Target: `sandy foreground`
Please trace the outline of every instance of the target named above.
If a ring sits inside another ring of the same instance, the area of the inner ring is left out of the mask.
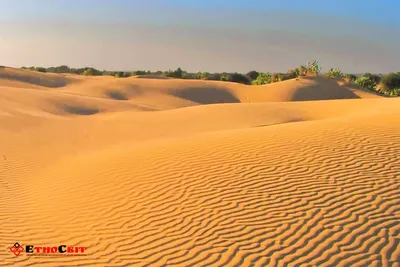
[[[0,266],[400,266],[400,98],[384,98],[339,81],[319,77],[295,79],[265,86],[246,86],[234,83],[137,77],[118,79],[111,77],[85,77],[70,75],[46,74],[8,68],[0,68]],[[25,252],[16,257],[9,249],[16,242],[24,245],[47,246],[63,245],[87,247],[85,256],[27,256]]]

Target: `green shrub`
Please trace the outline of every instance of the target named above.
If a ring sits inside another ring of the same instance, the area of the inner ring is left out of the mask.
[[[309,75],[316,75],[320,74],[322,68],[321,67],[318,62],[318,61],[315,60],[313,61],[308,62],[307,67],[308,76]]]
[[[298,76],[295,70],[291,70],[286,73],[281,75],[281,81],[292,79],[297,78]]]
[[[221,76],[221,81],[225,81],[238,83],[247,84],[251,84],[250,79],[246,76],[242,74],[238,73],[222,73]]]
[[[307,67],[304,65],[303,65],[299,66],[299,67],[295,69],[295,71],[297,75],[297,77],[306,76],[307,76]]]
[[[197,79],[197,77],[196,73],[189,73],[185,72],[182,77],[184,79]]]
[[[271,83],[273,83],[278,82],[282,80],[282,74],[280,73],[274,73],[273,75],[272,73],[271,79]]]
[[[52,67],[47,68],[47,72],[56,73],[68,73],[70,72],[70,68],[69,67],[65,65],[60,65],[62,66]]]
[[[46,71],[47,73],[46,68],[42,67],[35,67],[34,70],[38,72],[46,73]]]
[[[360,76],[362,77],[358,77],[354,82],[361,87],[371,90],[375,90],[377,85],[374,80],[370,78],[365,76]]]
[[[246,74],[246,75],[249,79],[251,81],[255,81],[258,77],[260,73],[256,71],[251,71]]]
[[[139,70],[135,71],[131,74],[134,75],[146,75],[147,73],[147,71],[143,70]],[[164,73],[160,71],[158,74],[158,75],[162,75]]]
[[[328,72],[328,77],[333,78],[340,78],[344,77],[344,75],[340,69],[338,68],[331,68]]]
[[[82,74],[83,75],[89,76],[94,75],[93,72],[94,71],[90,68],[85,70],[84,70]]]
[[[345,81],[348,82],[354,82],[357,78],[357,76],[353,74],[345,74],[344,77]]]
[[[366,73],[362,76],[367,77],[371,80],[372,80],[377,84],[379,84],[382,77],[380,75],[368,73]]]
[[[184,72],[181,68],[177,68],[175,71],[171,70],[164,72],[164,76],[174,78],[182,78],[184,74]]]
[[[208,78],[209,73],[207,72],[203,72],[199,71],[196,76],[197,76],[197,79],[203,80],[207,80]],[[221,79],[222,81],[222,78]]]
[[[181,78],[183,77],[183,73],[184,73],[182,69],[178,67],[173,73],[174,74],[174,78]]]
[[[94,68],[88,67],[87,67],[83,69],[78,69],[75,71],[79,74],[89,76],[99,76],[103,75],[103,72],[98,70]]]
[[[221,74],[219,73],[209,73],[207,77],[208,80],[220,81],[221,79]]]
[[[124,72],[116,72],[114,75],[115,78],[121,78],[125,77],[124,74]]]
[[[258,78],[253,81],[252,82],[253,85],[262,85],[271,83],[271,74],[269,73],[259,73]]]
[[[384,92],[389,92],[394,90],[400,88],[400,74],[399,72],[397,73],[390,73],[382,77],[380,82],[380,86]]]
[[[395,89],[391,90],[388,94],[392,96],[400,96],[400,88]]]
[[[295,73],[296,73],[296,77],[307,76],[314,76],[319,75],[322,69],[318,62],[319,61],[314,60],[307,63],[307,65],[302,65],[292,71]]]

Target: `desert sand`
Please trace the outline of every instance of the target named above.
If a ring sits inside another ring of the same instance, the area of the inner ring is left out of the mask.
[[[300,78],[263,86],[248,86],[225,82],[160,79],[156,77],[132,77],[124,79],[41,73],[9,68],[0,68],[0,266],[400,266],[400,99],[381,97],[341,81],[318,77]],[[87,256],[63,257],[16,256],[8,250],[16,241],[22,244],[87,246]]]

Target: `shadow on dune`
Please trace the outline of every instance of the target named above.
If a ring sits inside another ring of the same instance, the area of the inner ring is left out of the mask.
[[[229,103],[240,103],[239,99],[233,94],[227,90],[218,88],[187,88],[175,90],[171,93],[175,96],[188,100],[202,104],[206,104]]]
[[[107,98],[115,100],[128,100],[134,97],[137,97],[143,94],[143,90],[140,86],[128,84],[128,85],[119,86],[117,85],[113,87],[104,88],[104,94]]]
[[[136,77],[134,78],[149,79],[160,79],[164,80],[169,79],[173,79],[169,77],[166,77],[158,75],[138,75],[133,77]]]
[[[293,101],[304,101],[323,100],[346,99],[359,99],[360,97],[347,88],[339,85],[334,81],[326,80],[328,79],[316,78],[314,77],[313,79],[320,82],[314,85],[311,85],[299,88],[294,92],[290,100]]]
[[[99,113],[100,111],[99,109],[95,108],[79,106],[64,105],[62,108],[67,113],[75,115],[93,115]]]
[[[289,119],[284,121],[278,122],[272,122],[268,124],[262,124],[253,126],[253,128],[266,127],[277,125],[284,124],[300,122],[302,122],[305,120],[301,118],[292,118],[294,119]]]
[[[4,68],[0,73],[0,79],[6,79],[40,86],[52,88],[57,88],[66,86],[71,80],[71,79],[58,75],[43,73],[36,72],[27,70],[16,70],[18,69],[9,70],[8,68]]]
[[[107,91],[106,90],[105,95],[108,97],[115,100],[128,100],[128,97],[122,92],[117,91],[113,91],[109,90],[111,91]]]
[[[340,86],[347,89],[351,91],[361,91],[368,94],[379,97],[387,97],[385,98],[391,97],[391,96],[378,93],[379,92],[369,90],[367,89],[352,83],[344,83],[340,85]]]

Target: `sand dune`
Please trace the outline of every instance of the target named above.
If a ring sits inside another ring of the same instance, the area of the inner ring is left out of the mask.
[[[43,73],[20,69],[16,69],[4,67],[5,68],[0,68],[0,80],[2,85],[7,85],[7,83],[17,82],[20,84],[25,84],[42,87],[56,88],[63,87],[76,81],[81,79],[77,76],[69,76],[57,74],[47,73]]]
[[[34,72],[27,70],[18,70],[4,67],[0,72],[0,85],[4,87],[42,88],[60,93],[133,102],[140,105],[148,105],[156,109],[172,109],[195,105],[225,103],[279,102],[321,100],[346,99],[369,98],[382,98],[371,92],[367,92],[353,85],[347,84],[342,81],[320,77],[307,77],[261,86],[248,86],[240,84],[227,82],[171,79],[161,79],[146,75],[120,79],[109,76],[101,77],[85,77],[74,75],[60,75]],[[9,86],[14,83],[18,86]]]
[[[259,87],[220,82],[138,78],[88,77],[42,74],[10,69],[0,70],[0,204],[1,266],[400,266],[400,99],[380,97],[339,81],[322,78],[304,78]],[[21,244],[87,246],[87,256],[65,257],[16,256],[7,249],[18,240]]]

